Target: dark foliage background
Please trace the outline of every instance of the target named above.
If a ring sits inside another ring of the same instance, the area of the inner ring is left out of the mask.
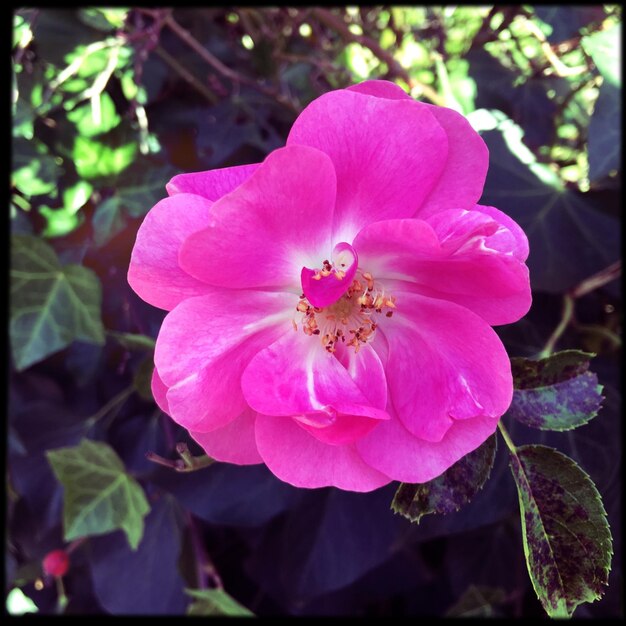
[[[622,303],[619,276],[621,104],[619,5],[512,7],[216,8],[190,9],[22,9],[14,13],[11,232],[23,237],[11,250],[41,255],[40,241],[51,247],[61,266],[87,267],[80,301],[64,300],[54,312],[57,321],[34,338],[15,322],[26,306],[43,309],[35,295],[42,284],[14,281],[11,299],[7,500],[6,594],[19,587],[41,613],[183,614],[193,600],[182,590],[198,587],[204,575],[258,615],[474,615],[541,618],[544,614],[532,588],[524,562],[516,491],[501,444],[490,481],[471,503],[455,514],[426,517],[418,526],[389,511],[396,484],[365,495],[331,489],[299,490],[277,481],[265,468],[217,464],[185,475],[147,461],[147,450],[174,460],[176,442],[187,442],[195,455],[201,453],[185,433],[157,409],[149,393],[150,341],[132,343],[123,332],[155,338],[164,313],[142,302],[127,285],[126,273],[137,228],[175,173],[257,162],[283,143],[296,114],[319,94],[368,78],[393,79],[420,100],[453,107],[467,114],[490,147],[491,164],[482,203],[495,205],[516,219],[529,235],[534,307],[520,323],[498,329],[511,357],[539,354],[562,319],[564,295],[573,296],[574,315],[566,318],[557,346],[597,352],[592,366],[604,386],[605,404],[597,418],[573,432],[540,432],[503,418],[515,443],[544,442],[571,456],[589,473],[602,495],[614,537],[615,556],[605,598],[577,608],[576,617],[622,616],[621,456],[620,377]],[[109,444],[147,495],[151,508],[139,548],[133,551],[121,529],[67,543],[63,533],[63,492],[45,452],[78,443],[83,437]],[[71,565],[61,587],[42,575],[41,560],[52,549],[71,546]],[[575,287],[600,272],[600,278],[583,293]],[[198,579],[198,562],[213,566]]]

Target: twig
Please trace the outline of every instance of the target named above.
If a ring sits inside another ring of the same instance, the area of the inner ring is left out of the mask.
[[[134,392],[134,386],[132,385],[124,389],[108,401],[104,406],[91,416],[85,419],[93,425],[100,419],[105,416],[108,412],[117,406],[121,406],[125,400]]]
[[[404,80],[412,90],[414,89],[418,90],[427,98],[432,102],[440,106],[446,106],[445,101],[433,88],[411,77],[406,69],[387,51],[382,48],[376,41],[365,35],[359,35],[351,32],[345,23],[327,9],[319,8],[315,8],[312,13],[322,22],[341,36],[344,41],[357,43],[367,48],[380,60],[387,64],[390,73]]]
[[[186,511],[187,524],[195,556],[197,583],[199,589],[223,589],[223,584],[220,576],[210,559],[201,537],[198,526],[190,512]]]
[[[507,430],[502,423],[502,419],[498,423],[498,428],[509,450],[513,454],[517,453],[516,447],[510,437]]]
[[[214,459],[206,455],[195,457],[191,455],[186,444],[182,442],[176,445],[176,450],[181,458],[174,460],[167,459],[151,451],[146,452],[145,456],[147,460],[182,473],[188,473],[202,469],[214,463]]]
[[[539,358],[545,358],[551,355],[557,342],[565,331],[567,327],[572,319],[574,311],[574,300],[571,295],[566,293],[563,297],[563,306],[561,320],[549,338],[539,356]]]

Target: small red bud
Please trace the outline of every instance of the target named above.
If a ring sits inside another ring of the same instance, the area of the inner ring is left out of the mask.
[[[44,574],[59,578],[65,575],[69,569],[70,561],[68,553],[62,549],[58,549],[50,552],[44,557],[42,564]]]

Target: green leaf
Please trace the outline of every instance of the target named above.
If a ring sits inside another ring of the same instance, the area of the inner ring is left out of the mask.
[[[511,358],[515,389],[512,402],[507,414],[528,426],[544,430],[564,431],[576,428],[586,423],[596,416],[601,406],[603,398],[601,394],[602,388],[595,373],[588,371],[590,358],[596,355],[576,350],[566,350],[538,360],[532,360],[524,358]]]
[[[13,142],[13,158],[11,178],[11,184],[15,186],[27,197],[49,194],[56,195],[61,170],[55,159],[48,151],[45,145],[37,140],[28,141],[22,138],[16,138]]]
[[[140,485],[125,472],[124,465],[112,448],[106,444],[83,439],[78,446],[62,448],[45,452],[57,478],[64,488],[64,539],[68,541],[87,536],[101,535],[122,528],[132,549],[137,549],[144,532],[144,518],[151,509]]]
[[[92,223],[94,235],[94,240],[97,247],[104,246],[107,242],[124,229],[125,223],[121,210],[121,205],[119,197],[115,195],[106,199],[99,204],[95,211],[92,219]]]
[[[589,180],[595,182],[614,171],[618,171],[621,166],[621,143],[619,139],[621,135],[621,88],[605,81],[600,88],[599,93],[589,125],[588,142]]]
[[[130,333],[126,333],[115,331],[108,331],[108,334],[114,338],[124,347],[129,350],[142,350],[153,351],[157,342],[153,338],[146,335]]]
[[[92,270],[78,265],[61,266],[53,249],[38,238],[25,235],[13,235],[11,245],[11,291],[10,340],[16,368],[22,370],[69,345],[75,338],[102,346],[105,340],[101,316],[101,286],[98,278]]]
[[[78,174],[83,178],[90,179],[118,174],[131,164],[136,154],[137,146],[133,141],[119,147],[112,147],[85,137],[76,136],[72,155]]]
[[[6,609],[9,614],[14,615],[22,615],[28,613],[37,613],[39,609],[35,603],[18,588],[13,588],[8,594],[6,598]]]
[[[254,614],[245,607],[239,603],[223,590],[219,589],[185,589],[185,593],[194,598],[194,602],[191,603],[187,610],[187,615],[201,615],[205,616],[210,615],[215,616],[219,615],[241,617],[254,617]]]
[[[591,479],[573,460],[554,449],[539,445],[528,445],[517,448],[510,456],[510,465],[518,490],[525,556],[532,584],[543,607],[550,617],[570,617],[580,603],[595,601],[601,597],[608,582],[612,552],[612,539],[601,497]]]
[[[67,188],[63,193],[63,204],[66,211],[70,213],[75,213],[87,203],[93,191],[93,187],[89,182],[81,180],[71,187]]]
[[[149,355],[141,362],[136,371],[133,380],[133,386],[134,388],[142,399],[150,401],[154,401],[151,386],[152,377],[154,369],[154,360],[152,355]]]
[[[598,70],[607,82],[615,86],[621,86],[621,25],[619,23],[608,29],[596,32],[591,35],[582,38],[581,43],[584,49],[592,58]]]
[[[401,483],[390,506],[394,511],[406,517],[417,524],[423,516],[433,513],[445,514],[459,509],[473,498],[483,486],[490,474],[495,457],[496,449],[496,438],[493,434],[481,446],[458,461],[441,475],[427,483],[419,484],[413,484]]]
[[[595,209],[587,195],[565,188],[558,176],[545,165],[538,162],[522,142],[523,131],[501,112],[477,110],[468,116],[475,128],[479,130],[489,149],[490,165],[483,195],[479,204],[495,206],[510,216],[523,228],[529,239],[530,254],[528,260],[532,289],[554,293],[563,293],[587,277],[603,269],[620,258],[620,229],[616,219]]]
[[[445,617],[494,617],[495,613],[492,606],[504,603],[506,596],[502,589],[483,586],[470,585],[456,603],[445,613]]]
[[[604,19],[604,11],[602,6],[575,6],[571,5],[555,6],[547,5],[545,6],[532,6],[533,10],[537,17],[550,26],[550,32],[548,35],[549,42],[553,44],[559,43],[576,35],[582,27],[594,22]]]
[[[140,159],[120,176],[116,182],[116,192],[120,204],[128,215],[134,218],[142,217],[160,200],[166,196],[165,186],[178,171],[170,165],[156,165],[147,159]]]
[[[114,128],[122,121],[116,110],[115,105],[111,97],[105,91],[99,95],[100,108],[96,110],[90,102],[77,107],[67,114],[67,118],[74,123],[75,123],[79,134],[85,137],[91,137],[105,133]]]

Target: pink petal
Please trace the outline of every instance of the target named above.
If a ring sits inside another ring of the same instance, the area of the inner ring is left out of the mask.
[[[169,413],[175,421],[191,431],[206,432],[223,426],[240,414],[247,407],[241,391],[241,374],[254,354],[286,332],[292,332],[290,305],[294,295],[276,292],[234,291],[214,288],[214,292],[210,295],[187,299],[166,316],[158,336],[155,351],[155,364],[163,383],[168,387],[167,398]]]
[[[353,248],[345,242],[341,242],[334,247],[332,258],[333,271],[327,276],[320,275],[320,267],[314,270],[304,267],[301,271],[301,281],[302,291],[312,306],[322,308],[330,305],[337,301],[350,287],[355,276],[358,266],[358,258]]]
[[[366,365],[355,365],[348,369],[333,355],[324,350],[318,336],[307,336],[299,331],[288,333],[260,352],[251,360],[242,377],[243,393],[249,405],[260,413],[279,416],[292,416],[323,412],[330,414],[341,413],[366,416],[376,419],[388,419],[385,411],[386,389],[384,372],[381,363],[374,351],[367,344],[360,350],[358,359],[362,359]]]
[[[151,388],[153,396],[158,407],[165,413],[169,415],[169,408],[166,396],[168,389],[160,377],[156,368],[156,366],[153,370],[151,381]]]
[[[410,217],[417,211],[438,181],[447,158],[447,136],[429,109],[410,100],[393,100],[378,98],[348,90],[338,90],[323,95],[309,104],[296,120],[289,134],[287,145],[307,145],[320,149],[331,157],[337,176],[337,201],[335,213],[334,241],[351,241],[356,233],[366,224],[382,219]]]
[[[353,447],[346,445],[326,445],[310,435],[297,425],[292,418],[259,415],[256,421],[256,440],[259,453],[268,467],[278,478],[297,487],[314,488],[330,486],[357,492],[365,492],[374,490],[390,482],[388,477],[364,463]]]
[[[479,205],[475,205],[472,210],[484,213],[503,226],[508,230],[514,239],[515,244],[509,248],[513,255],[521,261],[525,261],[529,254],[529,249],[528,238],[523,230],[513,219],[503,212],[492,206]]]
[[[190,194],[180,194],[174,197],[161,200],[149,211],[139,229],[132,252],[128,276],[128,282],[136,293],[149,304],[169,311],[186,298],[206,293],[210,288],[181,269],[178,263],[178,254],[182,243],[191,233],[207,228],[212,202]]]
[[[236,188],[248,179],[260,164],[250,164],[193,173],[181,174],[173,177],[165,187],[170,196],[180,193],[190,193],[199,195],[211,201],[216,201]]]
[[[431,442],[420,439],[411,434],[398,419],[393,418],[382,423],[372,432],[356,443],[356,448],[365,462],[372,467],[390,476],[392,479],[410,483],[425,483],[437,477],[464,456],[478,447],[495,431],[499,418],[478,417],[471,419],[454,422],[441,441]]]
[[[436,118],[446,133],[448,140],[448,152],[445,167],[439,180],[415,215],[424,218],[441,210],[457,208],[470,210],[482,194],[489,161],[488,149],[480,136],[471,126],[464,116],[449,108],[413,101],[416,106],[427,108]],[[372,80],[349,87],[349,89],[381,98],[405,100],[411,98],[402,88],[388,81]]]
[[[412,99],[410,95],[406,93],[403,89],[393,82],[385,80],[368,80],[346,88],[349,90],[381,98],[394,99]]]
[[[477,313],[492,325],[515,322],[526,314],[532,304],[528,269],[515,253],[520,243],[512,232],[480,211],[449,210],[439,213],[424,221],[418,219],[381,221],[364,228],[357,236],[353,244],[359,255],[360,266],[368,271],[377,279],[381,279],[388,290],[401,289],[455,302]],[[407,284],[393,285],[393,281],[403,281]]]
[[[471,126],[464,116],[452,109],[420,103],[422,107],[427,107],[436,118],[448,136],[448,149],[447,160],[441,177],[415,215],[423,219],[440,211],[448,209],[472,209],[482,194],[489,163],[489,154],[486,144],[480,136]]]
[[[299,292],[300,273],[303,266],[315,267],[332,253],[330,235],[336,188],[335,174],[330,159],[320,151],[304,146],[292,146],[273,151],[247,181],[215,204],[209,227],[190,236],[183,244],[179,257],[181,267],[198,279],[213,285],[242,288],[288,286]]]
[[[397,294],[396,309],[393,317],[380,327],[388,342],[389,350],[386,371],[391,402],[401,422],[416,437],[433,442],[440,441],[456,420],[463,420],[481,416],[500,417],[510,405],[513,390],[510,362],[505,349],[497,335],[485,321],[470,311],[454,303],[404,292]]]
[[[191,435],[210,457],[218,461],[244,465],[256,464],[264,462],[257,451],[255,436],[255,427],[256,413],[247,407],[240,415],[226,425],[210,432],[190,432]]]

